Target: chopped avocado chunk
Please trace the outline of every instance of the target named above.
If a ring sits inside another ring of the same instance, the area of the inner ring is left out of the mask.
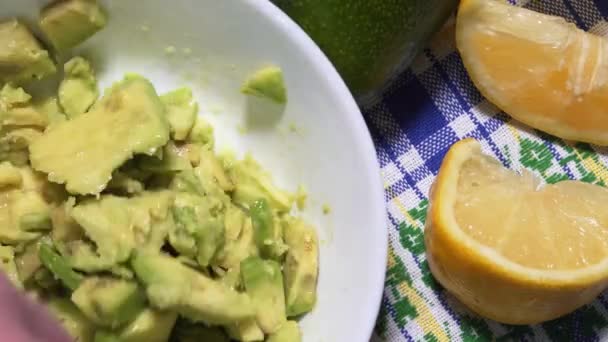
[[[258,257],[251,257],[241,262],[241,273],[243,281],[247,293],[251,297],[256,309],[256,320],[261,329],[267,334],[271,334],[277,331],[286,320],[284,287],[280,264],[271,260],[264,260]]]
[[[127,280],[131,280],[135,279],[135,276],[131,269],[126,266],[121,265],[117,265],[112,267],[107,271],[111,274],[111,275],[116,277],[119,278]]]
[[[175,229],[175,224],[170,209],[174,201],[174,195],[171,191],[147,191],[129,199],[129,205],[132,221],[132,227],[134,234],[136,245],[141,248],[151,251],[159,251],[163,245],[168,234]]]
[[[146,191],[131,198],[127,198],[110,195],[102,195],[99,200],[87,199],[82,201],[68,212],[70,217],[74,219],[74,223],[67,222],[60,213],[54,215],[54,221],[65,222],[59,227],[66,227],[69,235],[76,235],[69,238],[57,238],[63,240],[68,240],[62,250],[74,268],[89,272],[114,269],[119,263],[126,261],[136,246],[159,251],[169,231],[173,230],[173,222],[168,208],[173,204],[173,193],[169,191]],[[78,235],[80,230],[86,235],[89,241]]]
[[[98,272],[110,270],[116,266],[118,262],[113,258],[105,255],[100,255],[97,251],[94,243],[84,240],[74,240],[76,241],[71,241],[65,244],[57,244],[57,249],[61,251],[61,253],[68,261],[71,267],[80,271],[91,273],[94,272]]]
[[[34,213],[29,213],[25,214],[20,217],[20,226],[22,230],[27,231],[31,231],[52,230],[52,223],[51,218],[49,212],[36,212]]]
[[[2,113],[1,118],[1,124],[8,128],[29,127],[35,127],[42,131],[49,123],[47,115],[31,105],[21,107],[14,107]]]
[[[239,289],[243,288],[242,281],[240,274],[240,266],[236,266],[238,267],[233,267],[225,271],[224,271],[223,275],[218,275],[220,282],[231,289]]]
[[[58,284],[57,280],[54,276],[48,269],[44,268],[39,268],[33,275],[33,282],[30,282],[28,285],[31,289],[33,286],[34,290],[37,286],[40,289],[53,291],[58,290]]]
[[[53,228],[51,235],[52,240],[56,243],[67,243],[73,241],[81,240],[84,236],[84,231],[82,228],[70,215],[73,208],[75,199],[71,198],[60,206],[53,208],[51,212],[51,217]]]
[[[232,196],[235,203],[248,207],[260,198],[265,198],[274,210],[281,212],[288,212],[293,204],[293,196],[285,191],[281,190],[274,185],[270,177],[249,154],[244,159],[235,163],[229,170],[229,174],[235,186]]]
[[[42,243],[39,248],[39,258],[42,263],[54,276],[54,277],[62,282],[64,286],[73,291],[79,287],[84,277],[72,269],[68,263],[62,256],[55,252],[51,246],[45,243]]]
[[[131,265],[140,281],[146,286],[146,292],[149,300],[152,305],[162,310],[167,309],[176,311],[181,315],[194,321],[201,321],[211,324],[227,324],[253,317],[255,313],[253,304],[246,294],[239,293],[204,275],[182,264],[177,260],[171,257],[156,253],[138,252],[131,260]]]
[[[66,117],[59,105],[58,101],[56,97],[47,97],[37,102],[35,105],[39,112],[46,116],[48,120],[48,124],[51,125],[60,122],[65,121]]]
[[[132,322],[116,331],[98,330],[95,334],[95,338],[94,342],[168,342],[172,330],[178,315],[174,312],[164,312],[147,308],[142,311]]]
[[[165,241],[169,233],[170,232],[175,229],[175,224],[173,220],[172,215],[168,214],[164,219],[154,220],[151,225],[147,236],[144,242],[140,244],[140,248],[152,251],[159,251],[165,243]]]
[[[195,122],[198,112],[198,104],[193,100],[191,90],[188,88],[180,88],[161,96],[161,100],[165,106],[167,116],[171,129],[171,137],[175,140],[182,141],[187,138]]]
[[[40,240],[32,242],[25,245],[22,249],[15,257],[15,262],[20,281],[23,283],[28,282],[34,274],[36,272],[42,267],[42,264],[39,256],[39,252]]]
[[[197,262],[202,266],[209,266],[214,257],[223,244],[225,239],[224,232],[223,218],[213,217],[209,217],[208,219],[204,220],[200,230],[199,230],[197,238],[198,251],[197,256]]]
[[[29,158],[28,145],[43,134],[37,129],[27,127],[23,128],[9,128],[6,126],[0,130],[0,160],[9,162],[16,166],[24,166],[28,164]]]
[[[28,166],[18,167],[21,174],[22,182],[20,189],[23,191],[33,191],[39,193],[43,198],[49,202],[52,202],[52,199],[58,194],[54,194],[55,189],[55,185],[48,182],[44,174],[35,171],[30,167]],[[65,197],[60,200],[64,201]]]
[[[66,0],[52,3],[41,11],[39,23],[41,29],[54,47],[59,51],[64,51],[78,45],[86,40],[104,27],[107,20],[106,15],[95,0]]]
[[[204,148],[210,148],[204,146],[197,143],[188,142],[180,145],[179,148],[180,154],[188,159],[193,167],[199,166],[200,161],[200,151]]]
[[[195,170],[195,172],[199,177],[207,194],[211,193],[216,184],[223,192],[234,190],[234,185],[224,169],[222,164],[212,151],[204,148],[199,151],[200,153],[199,164]]]
[[[175,312],[167,311],[160,311],[147,308],[138,315],[132,322],[122,329],[118,335],[120,342],[167,342],[177,319],[177,315]]]
[[[12,19],[0,23],[0,84],[10,82],[21,83],[32,80],[41,79],[56,72],[56,68],[47,51],[43,49],[38,41],[24,24],[16,19]]]
[[[303,314],[312,310],[316,301],[316,289],[318,273],[318,239],[313,227],[308,226],[304,221],[297,219],[289,221],[283,232],[285,243],[289,246],[283,270],[285,282],[286,304],[288,317],[293,317]]]
[[[65,183],[68,191],[77,194],[99,194],[110,180],[113,171],[134,154],[140,153],[153,154],[157,148],[166,144],[169,138],[169,130],[164,114],[164,108],[150,82],[140,76],[128,76],[121,82],[115,84],[99,102],[85,115],[79,115],[71,120],[56,124],[30,145],[30,159],[33,167],[37,170],[47,173],[50,181],[58,183]]]
[[[169,239],[170,244],[181,254],[193,257],[196,255],[196,242],[195,235],[198,229],[198,222],[195,211],[193,207],[172,207],[172,213],[175,224],[175,230],[170,232]]]
[[[97,259],[100,268],[107,268],[127,260],[136,244],[132,228],[132,218],[129,209],[129,199],[108,195],[97,200],[92,199],[84,200],[73,208],[70,213],[72,218],[83,228],[87,236],[96,246],[96,252],[92,256],[85,244],[80,244],[70,259],[73,267],[84,270],[91,270],[95,268]],[[90,256],[85,258],[86,254]]]
[[[21,173],[18,168],[14,167],[10,162],[0,162],[0,188],[3,187],[20,186],[22,182],[22,178]]]
[[[186,193],[180,193],[176,195],[174,207],[172,209],[173,218],[175,222],[175,230],[169,233],[169,242],[179,253],[196,259],[201,266],[208,266],[211,260],[220,249],[224,242],[224,232],[223,217],[219,216],[213,202],[206,197],[202,197]]]
[[[189,134],[187,138],[187,141],[200,144],[212,150],[215,144],[214,135],[214,130],[212,126],[204,119],[200,116],[196,116],[194,124],[191,129]]]
[[[48,205],[44,200],[41,194],[36,191],[30,190],[12,190],[0,194],[0,242],[7,244],[17,244],[38,238],[41,234],[40,229],[48,229],[48,226],[44,223],[44,216],[50,216],[50,209]],[[43,223],[42,225],[29,225],[29,223],[34,223],[27,218],[33,218],[32,214],[41,215],[37,218],[43,218],[43,221],[37,221],[37,223]]]
[[[47,126],[48,122],[48,115],[37,106],[31,102],[31,96],[22,89],[24,88],[16,87],[10,83],[6,83],[0,91],[0,113],[1,125],[13,128],[24,126],[33,126],[39,128],[43,128]]]
[[[59,102],[66,115],[71,118],[86,112],[98,98],[99,94],[94,72],[89,62],[80,56],[76,56],[64,64],[64,78],[60,84],[58,92],[58,96]]]
[[[283,243],[281,235],[280,225],[275,224],[273,215],[268,203],[265,199],[260,199],[253,203],[250,208],[250,214],[253,227],[256,244],[263,256],[267,258],[279,259],[284,254],[287,249],[286,245]]]
[[[27,93],[20,87],[16,87],[10,83],[6,83],[0,91],[0,103],[2,103],[3,109],[6,110],[15,107],[25,105],[29,103],[32,97]]]
[[[187,170],[191,169],[192,167],[189,160],[175,144],[171,141],[165,145],[162,150],[162,157],[158,158],[154,156],[141,155],[138,159],[138,168],[144,171],[154,173],[166,173]]]
[[[21,283],[15,262],[15,252],[13,247],[0,245],[0,269],[8,278],[14,285],[20,288],[22,287],[22,283]]]
[[[198,178],[195,174],[193,170],[186,170],[176,174],[171,183],[170,188],[180,192],[188,192],[194,194],[201,195],[201,196],[205,195],[205,191],[202,186]]]
[[[118,192],[129,194],[136,194],[140,193],[144,191],[144,184],[140,181],[131,177],[127,174],[121,171],[117,170],[112,174],[112,178],[107,185],[106,190],[114,190]]]
[[[251,318],[228,325],[226,327],[227,332],[230,337],[239,341],[247,342],[262,341],[264,340],[264,333],[257,324],[256,319]]]
[[[284,82],[282,70],[277,67],[272,66],[260,69],[250,76],[244,83],[241,88],[241,92],[248,95],[269,99],[279,104],[285,104],[287,100],[287,93]]]
[[[72,293],[72,300],[88,319],[102,326],[106,327],[115,328],[121,325],[132,321],[145,307],[145,296],[142,289],[138,287],[137,283],[121,279],[106,277],[98,277],[92,276],[84,279],[76,290]]]
[[[288,321],[283,324],[279,330],[272,334],[268,336],[267,342],[301,342],[302,337],[301,332],[298,325],[296,321]]]
[[[61,324],[67,332],[75,341],[84,342],[92,341],[95,330],[95,327],[69,299],[54,297],[47,304],[51,313]]]
[[[227,208],[224,221],[225,231],[225,241],[224,245],[215,258],[216,263],[225,269],[229,269],[228,273],[233,270],[239,268],[241,261],[252,255],[257,255],[258,251],[255,242],[251,219],[247,216],[243,210],[233,205]]]
[[[225,234],[226,240],[236,241],[240,236],[243,229],[244,223],[247,217],[244,211],[240,208],[232,204],[230,204],[225,211],[224,218]]]

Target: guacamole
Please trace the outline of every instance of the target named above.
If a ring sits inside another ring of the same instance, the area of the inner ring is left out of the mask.
[[[200,115],[193,92],[185,87],[159,95],[151,81],[140,75],[128,74],[100,94],[92,63],[78,55],[64,64],[63,79],[52,98],[39,98],[20,87],[20,83],[45,77],[56,71],[53,58],[22,23],[12,19],[0,24],[0,243],[1,269],[16,287],[41,299],[74,339],[81,342],[254,341],[296,342],[302,339],[296,320],[315,306],[318,268],[318,239],[314,228],[297,216],[297,207],[304,207],[305,196],[278,188],[269,173],[250,155],[241,160],[215,153],[213,127]],[[42,11],[39,25],[56,51],[64,51],[85,40],[105,25],[105,14],[94,0],[70,0],[54,3]],[[242,92],[284,103],[286,96],[280,68],[262,69],[245,82]]]

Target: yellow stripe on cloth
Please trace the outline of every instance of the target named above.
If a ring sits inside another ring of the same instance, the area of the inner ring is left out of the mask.
[[[413,286],[411,286],[406,282],[401,282],[397,287],[400,294],[408,298],[411,303],[419,314],[415,321],[421,328],[426,336],[429,332],[436,337],[439,341],[448,341],[449,339],[445,331],[439,323],[429,307],[428,303],[418,292]],[[394,198],[393,202],[403,215],[407,224],[413,227],[420,227],[419,222],[412,218],[405,206],[398,198]],[[393,253],[389,253],[389,267],[394,264],[395,255]]]
[[[597,162],[592,158],[587,158],[583,159],[577,149],[574,150],[577,156],[581,161],[581,165],[591,172],[594,173],[597,178],[601,180],[604,184],[608,184],[608,171],[605,166]]]

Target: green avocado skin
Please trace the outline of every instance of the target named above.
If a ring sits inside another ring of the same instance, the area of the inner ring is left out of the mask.
[[[377,92],[400,71],[408,66],[430,37],[441,25],[456,7],[458,0],[274,0],[272,1],[301,26],[323,51],[332,62],[360,103]]]

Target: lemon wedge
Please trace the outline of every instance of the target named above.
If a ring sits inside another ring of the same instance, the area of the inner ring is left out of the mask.
[[[452,146],[446,155],[431,191],[425,233],[427,257],[432,273],[441,284],[474,312],[497,321],[512,324],[531,324],[557,318],[591,301],[608,285],[608,188],[576,181],[565,181],[549,185],[542,185],[530,174],[519,174],[505,168],[493,158],[483,154],[479,143],[472,139],[465,139]]]
[[[581,30],[559,17],[551,16],[492,0],[462,0],[459,7],[456,28],[456,44],[470,77],[483,95],[501,109],[516,119],[535,128],[563,138],[608,146],[608,40]]]

